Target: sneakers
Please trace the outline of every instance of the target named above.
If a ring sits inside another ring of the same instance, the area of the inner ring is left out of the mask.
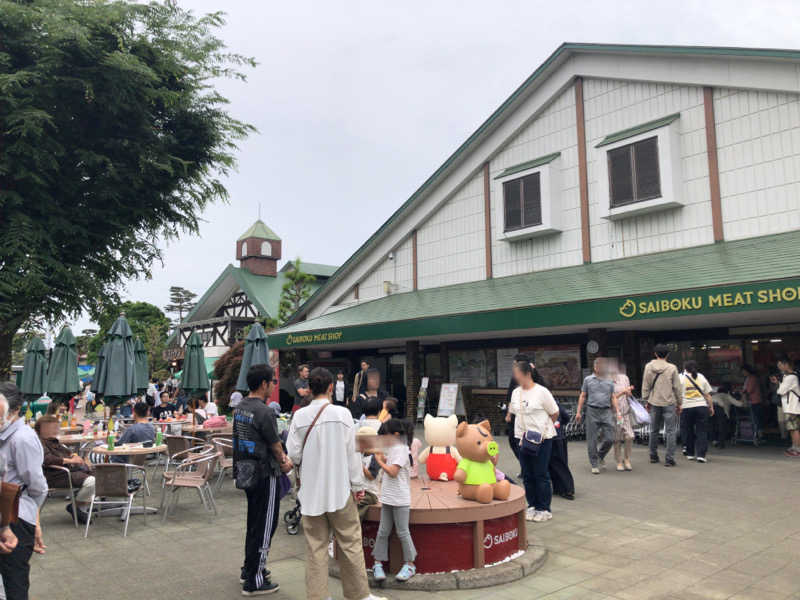
[[[800,457],[800,451],[793,447],[791,447],[784,451],[784,455],[788,457]]]
[[[373,577],[375,581],[383,581],[387,578],[381,562],[376,562],[373,566]]]
[[[625,468],[623,464],[622,463],[618,463],[620,464],[617,464],[616,470],[620,472],[625,471]]]
[[[664,467],[675,467],[676,465],[674,459],[665,459]]]
[[[77,521],[81,524],[86,524],[88,517],[88,513],[89,512],[77,507]],[[71,515],[73,515],[75,509],[71,503],[66,505],[66,511]]]
[[[600,474],[600,469],[597,467],[592,467],[591,471],[593,475],[594,474]]]
[[[650,455],[650,463],[659,463],[660,461],[660,460],[657,454],[655,455]]]
[[[416,568],[414,564],[405,563],[395,577],[395,581],[403,582],[407,581],[416,574]]]
[[[361,600],[389,600],[385,597],[379,597],[372,594],[371,594]]]
[[[266,595],[274,593],[278,591],[280,587],[277,583],[273,583],[266,578],[259,587],[254,584],[251,584],[246,582],[242,590],[242,595],[247,596]]]
[[[239,583],[244,584],[247,579],[247,573],[245,567],[241,567]],[[262,572],[264,579],[269,579],[271,573],[268,569],[263,569]]]
[[[526,509],[526,520],[529,521],[533,521],[535,516],[537,512],[533,507],[530,507]]]
[[[696,462],[701,463],[706,463],[707,461],[708,460],[704,457],[699,457],[699,455],[696,459]]]
[[[532,520],[534,522],[544,522],[552,519],[552,513],[549,511],[535,511]]]
[[[624,463],[624,467],[625,471],[632,471],[632,465],[630,461],[631,460],[625,460]]]
[[[695,460],[695,456],[693,455],[687,455],[689,454],[685,455],[688,460]]]

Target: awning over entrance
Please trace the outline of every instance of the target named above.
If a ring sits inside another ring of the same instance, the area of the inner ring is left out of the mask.
[[[790,233],[721,243],[660,253],[398,294],[367,302],[273,331],[269,336],[270,348],[353,345],[369,342],[529,330],[580,325],[590,326],[646,320],[796,308],[800,320],[800,231]]]

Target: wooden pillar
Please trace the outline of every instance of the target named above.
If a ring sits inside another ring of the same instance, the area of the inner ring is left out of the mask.
[[[417,291],[418,287],[418,260],[417,237],[417,230],[415,229],[412,233],[411,241],[412,243],[412,278],[413,290]]]
[[[584,106],[583,91],[583,80],[580,76],[575,79],[575,91],[578,164],[579,184],[581,229],[582,251],[583,263],[591,263],[590,220],[588,186],[588,173],[586,147],[586,140]]]
[[[485,567],[485,552],[483,542],[485,529],[483,520],[474,521],[473,530],[473,568],[477,569]]]
[[[492,256],[491,218],[491,204],[490,191],[491,187],[489,161],[483,166],[483,179],[484,187],[483,191],[484,199],[485,242],[485,259],[486,279],[490,279],[493,277]]]
[[[420,346],[418,341],[406,341],[406,416],[411,418],[414,423],[417,417],[417,411],[418,397],[421,379],[420,374]]]
[[[713,102],[713,88],[707,86],[703,88],[704,96],[705,130],[706,134],[707,152],[708,163],[713,236],[716,243],[724,240],[718,160],[715,121]]]

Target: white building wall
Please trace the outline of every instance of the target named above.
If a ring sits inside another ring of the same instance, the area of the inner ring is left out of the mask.
[[[574,88],[568,87],[502,148],[490,163],[492,215],[492,256],[494,277],[499,277],[578,264],[582,261],[581,248],[580,203],[578,170],[576,117]],[[558,205],[563,212],[561,221],[564,225],[562,233],[512,242],[498,239],[504,227],[497,204],[503,202],[502,184],[493,178],[505,169],[555,152],[562,152],[559,158],[561,189]]]
[[[714,90],[714,100],[724,235],[725,239],[738,239],[800,229],[800,98],[797,94],[766,92],[720,88]]]
[[[705,244],[713,242],[708,171],[705,136],[703,94],[701,87],[587,78],[584,82],[584,104],[586,128],[590,215],[591,261],[596,262]],[[613,221],[602,218],[607,213],[609,198],[599,198],[599,160],[606,160],[605,150],[595,147],[605,136],[680,111],[679,121],[683,208],[675,209]]]
[[[359,284],[359,302],[380,298],[386,295],[384,282],[388,281],[392,283],[391,293],[399,293],[413,290],[412,253],[411,237],[407,237],[393,252],[395,257],[391,260],[387,256],[382,259],[378,266],[369,273]],[[352,289],[347,295],[354,300]]]

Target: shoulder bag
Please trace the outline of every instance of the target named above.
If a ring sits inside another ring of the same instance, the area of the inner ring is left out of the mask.
[[[309,436],[316,423],[321,415],[329,405],[329,403],[325,402],[318,412],[311,423],[305,434],[301,448],[301,458]],[[301,479],[298,473],[296,477],[296,481],[297,489],[299,490],[301,486]]]
[[[23,490],[23,486],[8,482],[0,482],[0,527],[4,527],[17,522],[20,496]]]
[[[707,400],[707,396],[706,395],[701,389],[691,376],[687,373],[684,374],[686,378],[700,395],[702,397]]]
[[[528,455],[533,456],[538,455],[543,439],[542,433],[535,430],[527,430],[523,435],[520,446],[520,451]]]

